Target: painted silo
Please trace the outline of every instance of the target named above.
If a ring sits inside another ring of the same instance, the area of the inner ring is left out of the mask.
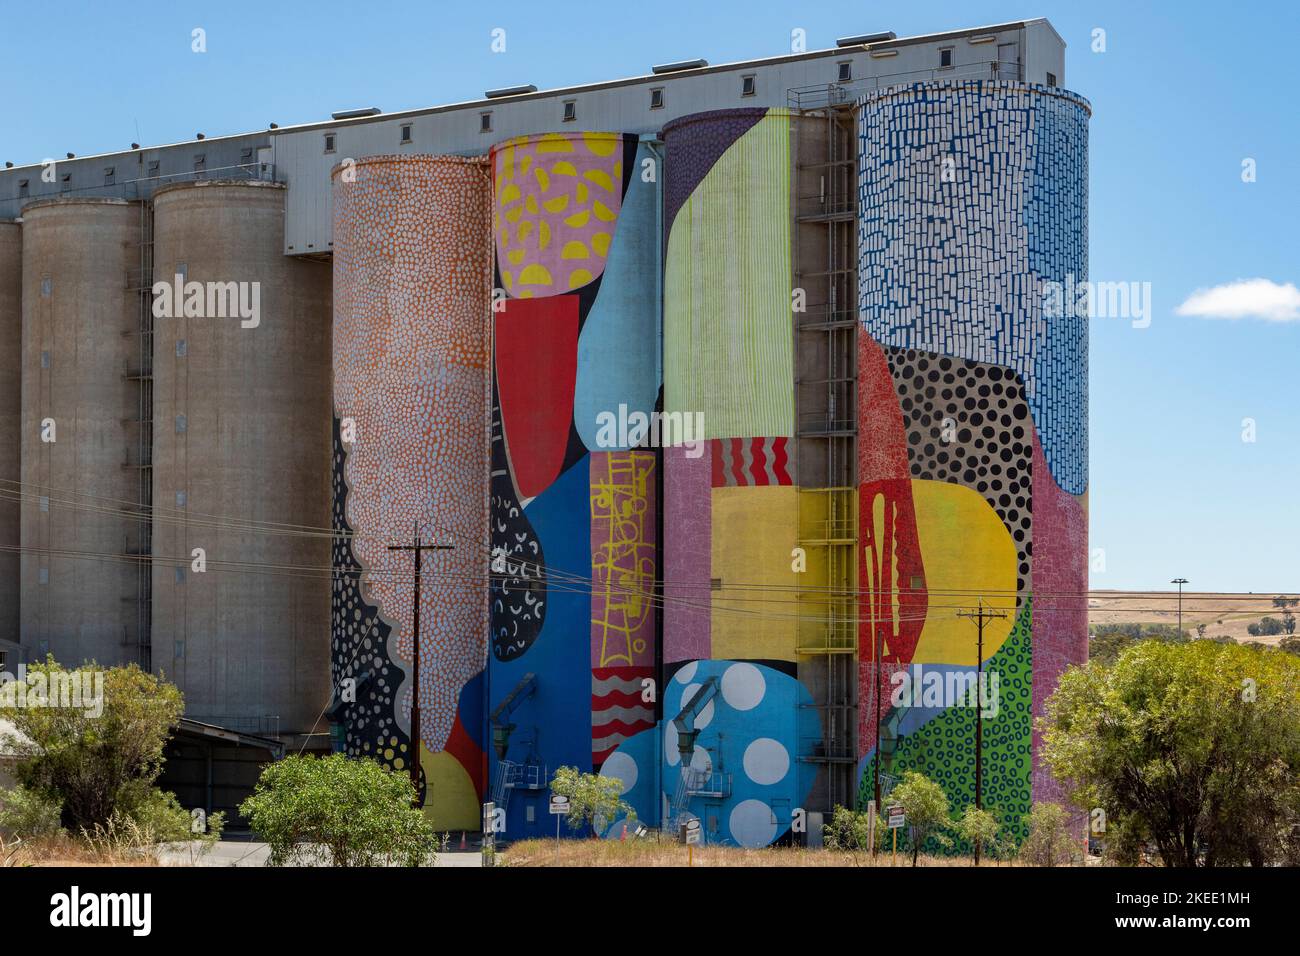
[[[21,472],[19,455],[21,443],[21,349],[10,347],[0,357],[0,500],[0,642],[19,643],[20,544],[20,506]],[[0,338],[10,343],[20,343],[22,324],[21,301],[22,272],[21,243],[21,225],[8,221],[0,221]]]
[[[1000,82],[940,82],[881,90],[860,101],[859,428],[860,525],[864,611],[861,631],[860,800],[871,799],[877,731],[875,685],[886,689],[879,710],[880,770],[887,779],[914,768],[941,782],[956,807],[974,802],[972,710],[926,688],[962,684],[976,677],[976,626],[956,612],[979,602],[1005,616],[985,625],[982,662],[989,701],[983,723],[983,800],[1017,834],[1032,802],[1060,795],[1040,761],[1031,726],[1065,666],[1086,661],[1087,445],[1087,329],[1084,317],[1053,306],[1054,296],[1087,275],[1087,102],[1073,93],[1038,85]],[[923,677],[915,698],[890,701],[887,681],[898,672]]]
[[[801,677],[797,605],[790,599],[801,581],[791,556],[800,543],[801,490],[795,453],[795,383],[793,342],[792,113],[759,107],[688,115],[665,126],[664,299],[665,409],[701,422],[703,445],[665,450],[665,620],[662,790],[670,826],[691,816],[703,821],[705,841],[747,846],[764,846],[789,834],[793,810],[805,807],[814,784],[821,727],[811,692]],[[700,735],[690,744],[671,723],[684,712]]]
[[[356,698],[338,714],[347,753],[372,757],[397,770],[410,771],[414,615],[413,554],[388,550],[390,545],[411,545],[418,529],[424,544],[450,545],[453,550],[424,553],[420,608],[419,682],[421,765],[426,786],[425,806],[437,828],[478,830],[485,787],[482,703],[487,600],[488,340],[492,261],[489,173],[484,159],[414,155],[367,157],[334,170],[334,508],[333,681],[356,680]]]
[[[153,664],[183,691],[188,717],[255,733],[295,735],[311,733],[332,692],[329,681],[330,349],[331,274],[328,264],[285,257],[282,252],[285,193],[283,185],[259,182],[207,181],[172,185],[154,193],[154,281],[172,288],[154,299],[153,548]],[[206,570],[196,570],[195,549],[202,549]]]
[[[546,802],[549,777],[562,765],[619,776],[625,797],[645,822],[658,822],[655,695],[645,690],[656,679],[659,641],[654,588],[658,569],[660,458],[651,435],[660,389],[660,277],[662,160],[657,144],[619,133],[575,131],[519,137],[498,144],[491,150],[495,282],[502,298],[493,319],[491,488],[493,573],[491,600],[488,703],[493,799],[507,811],[505,835],[512,839],[551,832]]]
[[[67,666],[91,659],[105,666],[141,660],[138,604],[141,595],[135,559],[142,545],[138,521],[119,512],[141,501],[141,461],[137,424],[141,416],[139,339],[141,296],[138,292],[145,218],[142,205],[121,200],[84,198],[36,201],[23,209],[22,478],[25,495],[21,517],[21,633],[28,656],[44,657],[47,652]]]

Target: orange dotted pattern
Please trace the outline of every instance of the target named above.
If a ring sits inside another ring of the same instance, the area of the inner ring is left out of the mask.
[[[395,654],[409,675],[412,652],[413,554],[386,550],[390,544],[410,544],[418,524],[426,543],[451,544],[455,550],[424,553],[421,602],[420,694],[422,743],[433,752],[442,749],[453,729],[461,688],[484,667],[488,524],[485,479],[488,470],[487,327],[491,282],[491,193],[487,160],[480,158],[383,155],[340,166],[334,171],[334,402],[346,449],[346,518],[354,533],[353,552],[364,573],[363,592],[393,629]],[[410,676],[395,701],[398,721],[405,724],[411,708]],[[356,431],[353,443],[346,443],[349,420]]]

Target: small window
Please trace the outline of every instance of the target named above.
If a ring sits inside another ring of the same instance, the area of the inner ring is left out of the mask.
[[[175,502],[177,508],[185,508],[187,504],[187,495],[185,491],[177,491],[175,494]]]
[[[1048,72],[1046,75],[1046,85],[1049,87],[1057,87],[1057,79],[1055,73]]]
[[[195,172],[202,172],[206,167],[206,154],[195,154],[193,164],[193,168]]]
[[[650,90],[650,109],[662,109],[664,105],[664,88],[655,88]]]
[[[838,82],[849,82],[852,78],[852,61],[843,61],[838,64]]]
[[[49,369],[51,366],[51,353],[47,350],[42,350],[41,355],[41,369]]]
[[[23,179],[18,182],[18,198],[26,198],[29,194],[29,180]]]
[[[576,101],[564,101],[563,108],[563,122],[571,122],[576,120]]]
[[[185,582],[185,567],[178,566],[174,569],[175,573],[175,583],[179,584]]]
[[[400,144],[410,144],[412,141],[412,124],[402,124],[400,130]]]
[[[178,339],[175,345],[175,354],[177,358],[186,357],[187,353],[187,343],[185,339]]]
[[[711,590],[716,591],[722,590],[723,584],[723,578],[711,578],[710,583]]]
[[[50,500],[48,496],[39,496],[39,505],[40,511],[48,513],[50,509],[49,508]]]
[[[104,185],[109,186],[113,185],[115,181],[115,167],[110,166],[105,168],[104,173]]]
[[[49,583],[49,568],[41,567],[38,572],[38,584],[45,585]]]
[[[184,659],[185,655],[185,644],[184,640],[179,640],[174,640],[174,658],[179,659]]]
[[[247,165],[253,163],[253,149],[250,147],[241,149],[241,154],[240,159],[241,165]]]
[[[155,178],[159,176],[160,172],[160,160],[153,160],[148,162],[147,170],[149,178]]]
[[[480,132],[492,132],[492,115],[490,111],[480,113]]]
[[[939,51],[941,68],[950,68],[953,64],[953,52],[952,48],[944,48]]]
[[[748,97],[756,95],[756,77],[753,75],[742,76],[742,96]]]
[[[187,418],[184,414],[175,416],[175,432],[178,434],[183,434],[187,432]]]
[[[324,136],[324,152],[328,154],[335,152],[335,133],[326,133]]]
[[[67,173],[62,175],[60,185],[60,191],[68,191],[71,187],[72,174]]]

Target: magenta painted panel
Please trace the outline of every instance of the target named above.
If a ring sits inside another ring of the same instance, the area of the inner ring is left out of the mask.
[[[711,658],[710,614],[712,449],[707,447],[700,457],[690,458],[685,447],[670,447],[663,450],[665,465],[664,488],[665,561],[664,662]]]

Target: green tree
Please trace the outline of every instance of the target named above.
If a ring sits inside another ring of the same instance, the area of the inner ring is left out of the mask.
[[[635,820],[635,812],[631,806],[622,800],[623,782],[617,778],[581,772],[575,767],[563,766],[555,771],[550,790],[555,794],[567,797],[569,801],[569,809],[566,815],[566,823],[573,831],[588,825],[594,831],[598,825],[608,825],[622,815]]]
[[[119,812],[131,813],[151,798],[149,794],[162,767],[164,746],[184,707],[177,687],[133,665],[105,670],[92,663],[66,670],[49,657],[46,662],[27,665],[26,689],[12,682],[0,689],[0,715],[18,731],[7,742],[19,756],[16,775],[22,786],[38,793],[47,801],[60,803],[63,826],[75,833],[108,823]],[[80,693],[80,704],[69,707],[55,690],[77,687]],[[50,706],[33,706],[33,692],[43,697]]]
[[[1079,851],[1071,832],[1068,810],[1058,804],[1045,802],[1034,804],[1024,819],[1028,829],[1028,836],[1019,851],[1019,857],[1037,866],[1056,866],[1072,860]]]
[[[890,794],[890,802],[902,805],[912,836],[912,865],[916,866],[921,847],[931,838],[944,847],[951,846],[951,840],[943,831],[951,825],[949,801],[941,786],[918,772],[906,771],[901,782],[894,787]]]
[[[1145,642],[1125,650],[1111,668],[1093,663],[1066,671],[1040,722],[1044,735],[1043,756],[1078,808],[1104,807],[1109,827],[1150,839],[1166,866],[1211,866],[1244,862],[1261,865],[1280,858],[1292,827],[1300,821],[1300,664],[1292,655],[1229,644],[1198,642],[1186,645]]]
[[[954,831],[974,847],[973,862],[978,866],[981,851],[987,851],[989,855],[996,856],[1000,848],[999,838],[1001,830],[998,820],[991,812],[969,805],[955,825]]]
[[[351,759],[339,753],[325,757],[291,756],[265,767],[252,795],[243,802],[239,811],[249,819],[253,831],[271,847],[268,865],[279,866],[317,862],[323,849],[333,866],[428,865],[433,863],[439,836],[420,810],[412,806],[416,795],[408,776],[392,772],[370,759]]]
[[[870,849],[869,821],[867,812],[856,812],[846,807],[837,805],[833,810],[831,823],[824,825],[824,835],[825,845],[831,849],[849,852]]]

